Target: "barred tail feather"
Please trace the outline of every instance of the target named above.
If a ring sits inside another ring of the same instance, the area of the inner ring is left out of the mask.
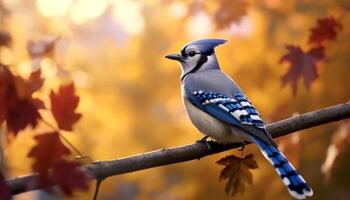
[[[291,196],[297,199],[304,199],[308,196],[312,196],[313,192],[304,179],[296,171],[292,165],[278,149],[273,145],[267,143],[259,139],[254,138],[255,143],[259,146],[260,149],[263,154],[270,162],[274,167],[276,171],[281,178],[284,184],[287,188]]]

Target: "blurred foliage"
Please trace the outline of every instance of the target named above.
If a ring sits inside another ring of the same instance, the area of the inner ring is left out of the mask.
[[[37,94],[48,106],[50,89],[73,80],[80,98],[79,111],[83,116],[75,128],[76,134],[65,135],[80,151],[96,160],[112,159],[166,147],[191,143],[202,136],[190,123],[183,109],[180,94],[180,69],[176,64],[163,58],[166,54],[179,51],[186,42],[203,38],[224,38],[231,41],[216,50],[222,69],[238,82],[264,118],[266,123],[289,117],[296,112],[300,113],[348,101],[350,96],[349,66],[350,56],[350,2],[346,0],[315,0],[291,1],[271,0],[239,2],[241,11],[224,0],[211,1],[191,0],[149,0],[143,1],[127,0],[1,0],[0,5],[0,63],[10,66],[15,74],[27,77],[40,66],[46,83]],[[224,182],[218,182],[220,167],[214,162],[228,153],[221,153],[204,159],[127,174],[110,178],[103,182],[99,199],[135,199],[140,200],[155,199],[233,199],[224,193]],[[338,123],[302,131],[302,136],[295,142],[284,142],[286,150],[297,160],[299,171],[314,190],[314,199],[347,199],[350,194],[348,176],[350,152],[347,142],[338,142],[338,138],[349,138],[331,135],[336,132],[339,136]],[[312,27],[316,27],[320,19],[332,15],[343,25],[334,39],[325,50],[326,60],[316,67],[319,75],[307,90],[301,81],[297,83],[298,89],[294,98],[289,87],[282,87],[281,79],[289,68],[279,63],[282,56],[288,54],[284,45],[295,45],[306,51]],[[232,198],[235,199],[290,199],[289,194],[270,165],[260,154],[255,146],[250,145],[244,150],[255,154],[260,168],[252,171],[255,185],[246,189],[244,194]],[[32,130],[29,126],[14,139],[2,137],[5,158],[2,162],[8,177],[30,173],[31,160],[26,155],[35,143]],[[334,146],[342,145],[340,154],[331,164],[332,176],[324,175],[321,170],[322,163],[327,161],[331,141],[337,141]],[[19,195],[15,199],[47,199],[46,194],[32,192]],[[67,199],[91,199],[94,187],[90,187],[90,192],[79,193]],[[54,122],[53,117],[41,112],[46,121]],[[39,124],[38,131],[47,132],[47,126]],[[343,133],[349,134],[349,129],[342,128]]]

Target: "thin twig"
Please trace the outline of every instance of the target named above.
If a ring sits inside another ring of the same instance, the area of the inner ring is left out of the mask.
[[[97,179],[96,182],[96,186],[93,198],[93,200],[97,200],[97,198],[101,184],[104,179]]]

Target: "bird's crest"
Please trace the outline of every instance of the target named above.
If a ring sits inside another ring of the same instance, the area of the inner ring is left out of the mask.
[[[204,39],[195,41],[192,42],[187,44],[183,49],[184,51],[187,48],[194,46],[198,48],[202,53],[211,54],[214,50],[215,47],[219,45],[223,44],[227,42],[227,40],[221,39]]]

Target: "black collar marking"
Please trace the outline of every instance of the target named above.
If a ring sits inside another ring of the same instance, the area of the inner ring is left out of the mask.
[[[198,62],[195,67],[194,67],[189,71],[186,73],[181,77],[181,81],[183,81],[185,77],[189,74],[194,72],[200,69],[200,68],[204,63],[208,61],[208,58],[206,54],[200,54],[200,57]]]

